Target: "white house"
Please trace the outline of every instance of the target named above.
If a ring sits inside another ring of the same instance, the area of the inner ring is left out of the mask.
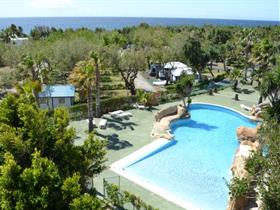
[[[53,109],[57,107],[69,107],[73,105],[74,101],[75,91],[75,87],[72,85],[44,85],[43,88],[42,92],[39,93],[39,102],[40,108],[47,109]]]
[[[179,79],[182,74],[186,74],[191,75],[193,74],[192,68],[188,67],[186,64],[179,62],[169,62],[165,64],[164,67],[163,71],[160,71],[159,76],[161,78],[167,79],[165,78],[167,76],[165,75],[166,71],[170,71],[170,74],[169,74],[171,78],[170,79],[171,81],[175,81]]]

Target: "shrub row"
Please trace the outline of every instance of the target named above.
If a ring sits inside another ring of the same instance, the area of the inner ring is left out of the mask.
[[[112,78],[111,80],[110,76],[102,76],[101,78],[100,76],[100,81],[103,82],[112,82]]]
[[[101,90],[120,90],[125,89],[125,86],[122,84],[103,84],[101,88]]]
[[[101,100],[100,108],[101,110],[101,114],[103,114],[120,109],[127,109],[132,108],[132,104],[136,102],[136,96],[127,96],[125,97],[115,97]],[[71,119],[79,119],[86,118],[87,116],[87,104],[85,103],[81,104],[79,104],[69,107],[69,111]],[[95,110],[95,101],[93,104],[93,110]]]

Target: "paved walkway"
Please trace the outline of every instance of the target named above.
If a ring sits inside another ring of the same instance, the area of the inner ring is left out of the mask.
[[[176,101],[174,102],[160,105],[156,107],[151,111],[145,110],[131,110],[133,117],[128,120],[117,120],[107,115],[103,116],[108,120],[108,128],[104,130],[97,129],[97,135],[103,138],[107,138],[109,143],[108,146],[108,150],[107,159],[108,157],[107,166],[108,166],[142,147],[148,144],[153,140],[150,135],[153,127],[154,115],[159,109],[177,104],[181,101]],[[259,95],[258,93],[248,86],[240,86],[244,91],[239,95],[240,101],[236,101],[232,99],[235,94],[230,87],[220,92],[216,96],[204,95],[192,96],[193,102],[201,102],[217,104],[229,107],[246,114],[250,114],[241,108],[239,104],[243,104],[250,106],[256,103]],[[122,177],[120,179],[121,189],[129,191],[141,197],[147,203],[161,210],[176,210],[183,209],[176,205],[153,193]],[[94,185],[100,193],[103,193],[103,178],[113,177],[108,180],[118,184],[118,175],[108,169],[107,169],[94,179]],[[81,145],[86,137],[87,122],[85,119],[80,121],[74,121],[70,123],[77,131],[78,138],[76,143]]]

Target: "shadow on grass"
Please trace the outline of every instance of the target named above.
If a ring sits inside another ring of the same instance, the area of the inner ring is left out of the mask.
[[[132,144],[126,140],[120,140],[118,134],[106,135],[101,134],[98,132],[96,132],[96,135],[100,137],[108,140],[108,143],[107,148],[111,150],[120,150],[128,147],[132,147],[134,145]]]
[[[238,89],[234,91],[237,93],[239,93],[250,94],[256,91],[253,90],[250,90],[246,88],[240,89],[242,88],[238,88]]]
[[[129,129],[133,131],[134,129],[135,131],[134,126],[138,125],[136,123],[129,121],[129,120],[128,116],[127,118],[122,118],[108,117],[104,117],[102,118],[107,120],[107,127],[110,128],[120,131],[121,130]]]

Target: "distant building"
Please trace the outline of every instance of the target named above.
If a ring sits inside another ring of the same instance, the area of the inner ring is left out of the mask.
[[[73,105],[74,101],[75,91],[75,87],[72,85],[44,85],[43,88],[42,92],[39,93],[39,102],[40,108],[47,109],[53,109],[57,107],[69,107]]]
[[[10,37],[10,42],[16,45],[20,45],[24,43],[24,42],[29,40],[28,37],[19,37],[16,35],[12,35],[14,36]]]
[[[154,63],[150,65],[149,74],[151,76],[159,78],[159,72],[163,69],[163,65],[159,63]]]
[[[159,73],[159,77],[162,79],[166,80],[166,77],[167,75],[170,76],[170,81],[177,81],[180,77],[180,76],[184,74],[191,75],[193,74],[192,68],[188,67],[186,64],[179,62],[169,62],[165,64],[163,70],[162,69]]]

